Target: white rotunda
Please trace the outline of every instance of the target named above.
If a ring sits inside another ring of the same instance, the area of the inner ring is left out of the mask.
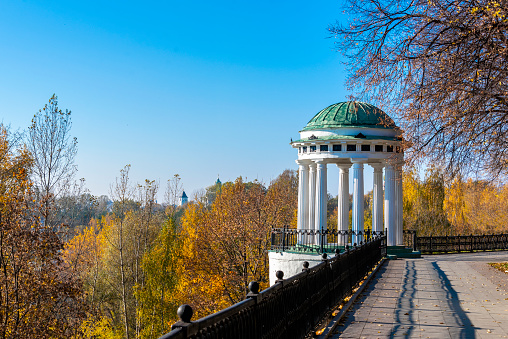
[[[298,217],[296,230],[288,228],[272,229],[272,240],[271,249],[268,254],[270,271],[269,276],[271,286],[277,281],[277,271],[283,271],[285,277],[290,277],[302,271],[302,262],[309,267],[319,264],[327,253],[339,253],[374,237],[387,235],[386,242],[388,254],[392,257],[419,257],[420,253],[404,247],[402,215],[402,167],[404,163],[402,145],[402,132],[387,114],[375,106],[361,102],[351,101],[338,103],[327,107],[316,114],[300,132],[300,140],[291,141],[292,147],[298,150],[299,179],[298,196]],[[327,169],[329,165],[339,167],[338,204],[337,229],[327,230]],[[373,167],[372,230],[364,230],[364,169],[366,165]],[[349,231],[349,181],[350,169],[352,169],[353,183],[352,232]]]
[[[364,230],[364,165],[373,166],[373,190],[372,231],[380,232],[386,229],[388,246],[403,245],[402,212],[402,167],[403,163],[402,132],[388,115],[375,106],[362,102],[350,101],[335,104],[327,107],[316,114],[300,132],[300,139],[291,142],[292,147],[298,149],[299,180],[298,199],[298,230],[311,230],[322,232],[327,228],[327,167],[330,165],[339,167],[338,204],[338,231],[345,231],[349,230],[349,175],[352,167],[353,185],[352,229],[357,233]],[[319,237],[315,241],[321,241]]]

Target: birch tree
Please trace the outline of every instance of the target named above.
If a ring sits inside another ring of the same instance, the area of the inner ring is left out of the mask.
[[[28,130],[27,147],[33,158],[32,174],[39,200],[43,202],[41,212],[43,218],[43,222],[48,225],[52,225],[52,210],[56,197],[58,197],[64,188],[70,186],[77,168],[74,163],[74,159],[77,152],[77,139],[70,134],[71,125],[71,112],[67,110],[63,111],[58,107],[57,95],[53,95],[45,106],[34,115],[31,125]]]

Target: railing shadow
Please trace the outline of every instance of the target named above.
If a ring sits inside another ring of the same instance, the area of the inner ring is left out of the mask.
[[[476,338],[475,329],[471,321],[464,310],[462,308],[459,301],[458,294],[453,288],[450,281],[443,270],[439,266],[436,262],[432,262],[432,265],[438,274],[440,281],[441,287],[446,293],[446,300],[449,307],[452,315],[458,328],[460,328],[459,335],[457,336],[454,335],[451,337],[465,339]]]
[[[400,296],[397,303],[397,308],[395,312],[395,319],[397,323],[392,330],[390,334],[390,338],[399,337],[410,337],[415,328],[416,322],[414,311],[416,307],[414,302],[416,295],[416,288],[417,272],[414,261],[406,262],[404,278]],[[405,315],[407,315],[407,319],[403,319]],[[402,328],[401,324],[404,324],[404,328]]]

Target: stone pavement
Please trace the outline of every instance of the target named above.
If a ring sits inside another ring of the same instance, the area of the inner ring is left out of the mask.
[[[421,259],[400,259],[387,261],[372,280],[336,329],[332,338],[471,338],[508,338],[508,274],[493,269],[486,263],[508,261],[508,251],[501,252],[487,252],[470,254],[432,255],[425,256]]]

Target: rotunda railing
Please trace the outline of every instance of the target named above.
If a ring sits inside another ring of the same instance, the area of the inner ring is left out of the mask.
[[[320,253],[334,253],[338,250],[343,253],[346,245],[353,246],[360,244],[385,235],[385,232],[376,232],[369,229],[357,232],[349,230],[348,231],[328,230],[319,231],[311,230],[302,230],[285,228],[273,228],[271,234],[271,250],[278,252],[297,252]]]

